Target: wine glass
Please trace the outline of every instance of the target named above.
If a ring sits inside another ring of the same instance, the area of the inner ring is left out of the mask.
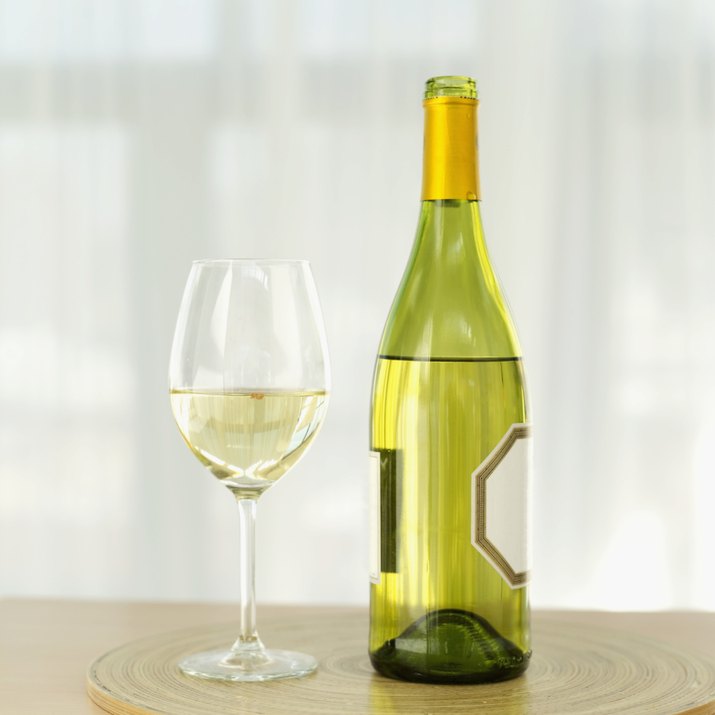
[[[254,537],[256,504],[259,497],[301,458],[320,427],[327,408],[329,381],[329,362],[321,310],[309,263],[298,260],[202,260],[193,262],[180,307],[170,358],[170,397],[173,414],[180,431],[193,453],[233,494],[238,503],[240,531],[240,632],[231,649],[192,654],[178,664],[183,672],[200,677],[233,681],[258,681],[307,675],[318,666],[312,655],[265,648],[256,631],[254,583]]]

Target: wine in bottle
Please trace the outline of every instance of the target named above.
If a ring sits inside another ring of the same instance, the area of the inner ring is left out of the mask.
[[[375,668],[384,675],[415,681],[446,683],[476,683],[514,678],[526,669],[530,656],[528,501],[531,440],[521,352],[509,312],[487,254],[481,220],[477,154],[477,83],[468,77],[431,78],[426,84],[424,162],[421,212],[411,255],[384,329],[375,370],[371,414],[371,542],[370,657]]]

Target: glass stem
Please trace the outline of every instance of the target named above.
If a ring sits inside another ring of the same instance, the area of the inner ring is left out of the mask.
[[[264,647],[257,633],[256,626],[255,591],[255,520],[257,501],[253,498],[245,498],[237,497],[239,513],[239,557],[240,561],[239,582],[240,606],[240,631],[239,636],[232,648],[233,653],[245,653],[249,651],[262,651]]]

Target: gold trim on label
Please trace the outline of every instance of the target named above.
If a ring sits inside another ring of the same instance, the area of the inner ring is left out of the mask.
[[[474,495],[474,507],[472,544],[495,565],[512,588],[522,587],[529,582],[529,571],[516,572],[501,552],[486,536],[486,484],[487,480],[517,440],[531,436],[531,426],[526,424],[513,424],[503,438],[472,475]]]

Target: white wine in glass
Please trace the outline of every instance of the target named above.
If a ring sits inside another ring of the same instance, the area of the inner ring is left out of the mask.
[[[182,436],[199,461],[234,494],[240,510],[240,622],[238,638],[230,649],[192,654],[178,664],[183,672],[200,677],[233,681],[258,681],[307,675],[318,665],[312,655],[264,648],[256,630],[254,584],[254,538],[256,499],[300,459],[320,428],[328,405],[329,363],[320,307],[309,264],[304,261],[246,260],[194,261],[186,286],[175,333],[170,363],[170,394],[172,410]]]
[[[196,457],[219,479],[229,488],[244,497],[251,493],[257,496],[279,478],[299,460],[319,428],[327,405],[327,396],[325,390],[263,390],[228,392],[207,392],[172,390],[171,395],[172,410],[181,433]]]

